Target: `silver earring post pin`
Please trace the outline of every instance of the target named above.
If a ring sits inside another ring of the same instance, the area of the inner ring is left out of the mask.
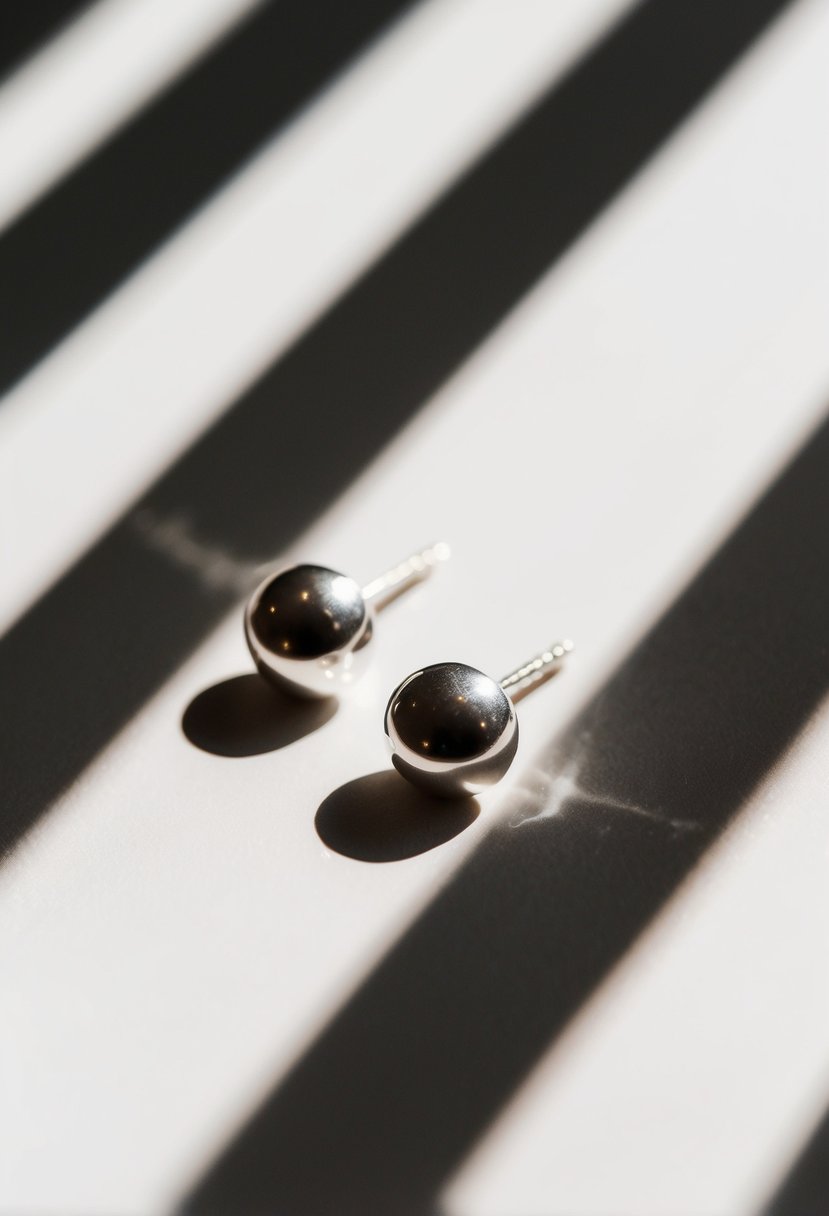
[[[518,723],[514,703],[556,674],[574,647],[570,640],[554,644],[498,682],[476,669],[461,663],[441,663],[424,668],[408,676],[392,694],[385,713],[385,731],[392,749],[392,762],[401,775],[430,794],[453,798],[472,796],[497,783],[509,769],[518,746]]]
[[[420,551],[361,588],[354,579],[324,567],[306,563],[270,573],[249,597],[244,614],[245,637],[255,664],[264,678],[298,696],[317,699],[342,693],[365,672],[377,613],[399,596],[428,577],[436,565],[449,557],[449,547],[441,542]]]
[[[560,670],[567,655],[573,651],[574,645],[570,639],[556,643],[499,681],[500,687],[507,692],[514,703],[534,690]]]
[[[363,598],[374,606],[376,611],[380,611],[399,596],[429,577],[436,565],[449,559],[451,552],[449,545],[444,542],[439,542],[414,554],[369,583],[362,588]]]

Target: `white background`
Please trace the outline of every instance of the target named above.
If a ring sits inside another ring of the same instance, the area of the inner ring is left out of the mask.
[[[0,871],[0,1140],[0,1209],[21,1212],[149,1213],[172,1206],[498,818],[536,753],[582,706],[822,417],[829,388],[826,144],[828,9],[806,0],[781,20],[583,238],[288,555],[326,562],[364,581],[432,538],[451,541],[454,559],[382,618],[372,675],[319,732],[273,754],[234,760],[196,750],[179,729],[182,712],[199,691],[250,666],[234,611],[30,833]],[[607,2],[521,5],[434,1],[399,25],[16,389],[0,413],[0,515],[4,569],[0,613],[10,623],[314,314],[594,36],[615,9]],[[752,1212],[769,1196],[829,1100],[829,977],[816,963],[829,945],[829,824],[825,813],[829,718],[822,710],[704,861],[561,1036],[450,1183],[442,1202],[453,1216],[703,1215]],[[388,765],[380,721],[387,692],[418,664],[456,657],[498,676],[564,632],[579,643],[568,672],[520,706],[522,748],[507,781],[483,798],[480,819],[449,844],[407,861],[370,865],[327,851],[314,830],[315,809],[340,784]],[[341,179],[346,165],[358,185],[342,192],[330,243],[309,260],[294,254],[320,193]],[[234,7],[214,4],[203,24],[215,28]],[[273,297],[273,266],[288,286]]]

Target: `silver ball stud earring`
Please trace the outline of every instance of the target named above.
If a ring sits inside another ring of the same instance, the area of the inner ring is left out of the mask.
[[[244,615],[245,637],[257,668],[268,681],[304,698],[322,698],[339,694],[362,675],[366,665],[368,645],[373,636],[376,612],[429,575],[436,564],[450,556],[447,544],[437,544],[413,555],[362,588],[353,579],[321,566],[303,564],[269,574],[249,598]]]
[[[498,682],[476,669],[461,663],[438,663],[411,674],[394,690],[385,712],[385,730],[392,749],[392,763],[406,779],[431,794],[450,798],[473,796],[499,781],[510,767],[518,746],[518,724],[513,698],[532,690],[558,670],[574,646],[568,639],[554,645]]]

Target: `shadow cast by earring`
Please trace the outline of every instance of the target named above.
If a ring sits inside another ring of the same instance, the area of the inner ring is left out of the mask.
[[[368,775],[346,783],[326,798],[317,811],[315,825],[319,837],[328,848],[352,859],[369,862],[386,862],[402,860],[419,855],[447,842],[469,827],[478,817],[480,806],[474,798],[455,800],[432,797],[413,787],[394,771],[389,770]]]
[[[248,673],[224,680],[202,691],[188,705],[182,717],[182,730],[188,740],[202,750],[225,757],[243,757],[256,755],[280,749],[312,733],[330,720],[337,710],[337,699],[307,700],[292,697],[269,684],[258,674]]]

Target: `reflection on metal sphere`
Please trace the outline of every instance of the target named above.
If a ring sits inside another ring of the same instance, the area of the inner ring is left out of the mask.
[[[374,615],[359,586],[354,580],[329,569],[313,565],[299,565],[267,577],[250,598],[245,613],[245,634],[251,653],[260,672],[265,678],[298,695],[309,697],[334,696],[362,674],[367,646],[373,633]]]
[[[431,793],[447,797],[462,797],[476,794],[500,780],[510,766],[518,745],[518,722],[512,702],[497,682],[472,667],[457,663],[442,663],[425,668],[410,675],[394,692],[386,709],[385,728],[393,751],[392,760],[398,771],[410,781]]]

